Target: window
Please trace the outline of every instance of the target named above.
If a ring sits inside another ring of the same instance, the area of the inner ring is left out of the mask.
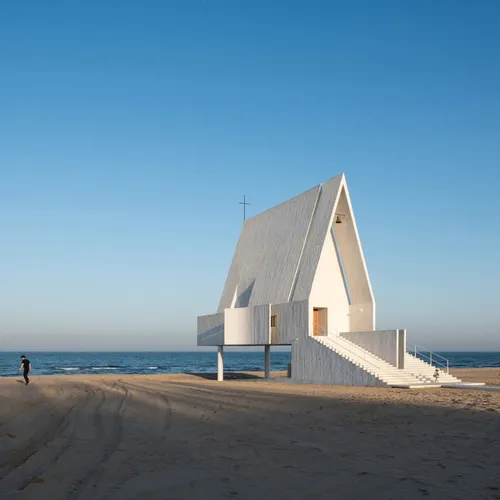
[[[275,328],[277,325],[277,315],[272,315],[271,318],[271,328]]]

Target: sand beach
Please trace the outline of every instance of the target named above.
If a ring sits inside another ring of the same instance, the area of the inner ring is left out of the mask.
[[[266,498],[301,499],[412,499],[416,498],[457,499],[500,498],[500,393],[450,389],[405,390],[301,385],[259,380],[229,380],[223,383],[192,375],[122,376],[34,376],[32,385],[25,386],[13,378],[0,379],[0,498],[68,500],[85,499],[257,499]],[[497,369],[455,370],[461,378],[500,384]]]

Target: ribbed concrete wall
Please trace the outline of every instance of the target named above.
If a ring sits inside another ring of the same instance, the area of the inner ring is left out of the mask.
[[[270,344],[270,320],[271,308],[270,304],[265,304],[267,305],[255,306],[252,311],[252,318],[253,340],[254,344]]]
[[[277,322],[276,333],[272,340],[272,344],[278,344],[287,345],[291,344],[302,335],[304,331],[307,331],[308,319],[308,301],[301,301],[299,302],[292,302],[281,304],[273,304],[271,308],[271,315],[277,314]]]
[[[197,319],[197,342],[198,346],[215,346],[224,344],[224,313],[218,314],[199,316]]]
[[[352,386],[388,386],[363,369],[354,364],[312,338],[310,337],[304,337],[292,346],[292,378],[295,382]]]
[[[316,187],[290,200],[260,214],[246,221],[240,236],[218,309],[219,314],[229,307],[243,307],[267,304],[279,304],[289,301],[291,291],[318,195],[320,186]]]

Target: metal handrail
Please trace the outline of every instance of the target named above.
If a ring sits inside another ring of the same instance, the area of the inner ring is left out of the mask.
[[[415,350],[416,348],[418,353],[419,352],[418,349],[420,349],[424,351],[426,351],[441,359],[445,361],[449,361],[444,357],[422,346],[416,345],[415,346]]]
[[[426,362],[432,366],[435,366],[436,368],[440,368],[446,371],[446,373],[449,373],[449,361],[443,362],[433,359],[433,354],[436,355],[431,350],[429,355],[427,355],[421,351],[417,351],[417,352],[418,353],[414,354],[417,359],[421,359],[422,361]]]
[[[448,375],[449,371],[449,360],[438,354],[432,351],[421,346],[415,345],[414,348],[414,356],[418,359],[417,353],[418,354],[428,360],[430,365],[438,367],[445,368]],[[425,354],[427,351],[429,354]]]

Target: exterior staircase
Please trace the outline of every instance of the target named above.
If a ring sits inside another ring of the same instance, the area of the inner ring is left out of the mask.
[[[436,367],[431,364],[409,353],[405,353],[405,371],[408,371],[421,380],[425,380],[430,382],[434,382],[434,374]],[[440,385],[459,384],[463,383],[461,380],[448,373],[439,366],[437,366],[440,370],[438,382]]]
[[[337,335],[331,333],[327,335],[312,337],[317,341],[340,356],[366,371],[386,385],[391,387],[410,388],[421,388],[440,387],[441,383],[435,384],[432,379],[425,377],[419,377],[405,369],[399,369],[357,345],[346,339]]]

